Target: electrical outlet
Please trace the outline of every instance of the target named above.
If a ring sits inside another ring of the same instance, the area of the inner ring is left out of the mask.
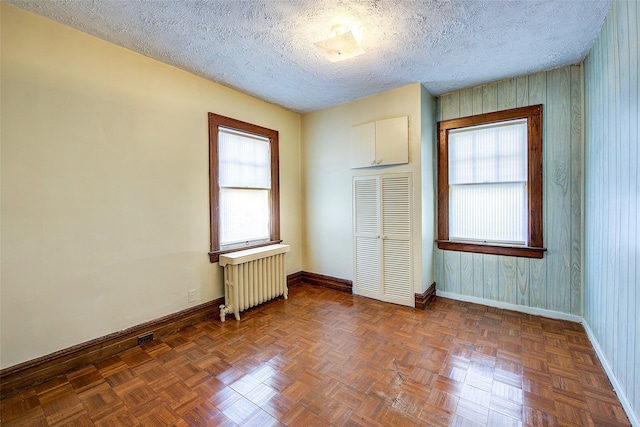
[[[188,302],[191,303],[196,301],[196,289],[193,289],[188,291]]]

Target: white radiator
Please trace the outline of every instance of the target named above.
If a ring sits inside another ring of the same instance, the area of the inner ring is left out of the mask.
[[[236,320],[240,320],[240,312],[282,295],[288,299],[288,290],[286,280],[285,255],[290,249],[289,245],[276,244],[258,248],[234,252],[219,256],[219,265],[224,268],[225,305],[220,305],[220,318],[224,323],[226,314],[235,313]]]

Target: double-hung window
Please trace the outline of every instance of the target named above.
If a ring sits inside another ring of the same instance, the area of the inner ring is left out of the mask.
[[[541,258],[543,252],[542,233],[542,106],[538,105],[438,122],[438,225],[438,245],[440,249]]]
[[[209,114],[210,153],[211,244],[210,260],[216,263],[220,254],[279,242],[279,221],[278,132],[272,130],[211,113]]]

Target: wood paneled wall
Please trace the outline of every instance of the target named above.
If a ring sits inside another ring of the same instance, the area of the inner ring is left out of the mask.
[[[640,40],[639,35],[640,5],[634,1],[613,1],[613,7],[585,63],[585,255],[584,284],[585,301],[584,318],[595,337],[622,390],[633,408],[636,420],[640,419],[640,271],[640,209],[638,197],[640,190],[640,155],[639,140],[640,115],[638,106],[640,70],[638,63]]]
[[[583,78],[581,66],[570,66],[522,77],[509,79],[444,95],[438,98],[438,120],[442,120],[543,103],[543,230],[546,252],[543,259],[533,259],[438,250],[436,254],[436,281],[438,290],[458,294],[580,315],[582,314],[582,241],[581,237],[582,171],[583,138],[582,134],[583,106]]]

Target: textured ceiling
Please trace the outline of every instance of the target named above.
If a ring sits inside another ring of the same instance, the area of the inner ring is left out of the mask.
[[[610,0],[227,0],[7,0],[12,4],[158,60],[297,112],[308,112],[420,81],[434,95],[507,78],[580,62],[589,51],[611,5]],[[312,43],[328,38],[332,25],[347,23],[367,52],[362,56],[331,64]]]

